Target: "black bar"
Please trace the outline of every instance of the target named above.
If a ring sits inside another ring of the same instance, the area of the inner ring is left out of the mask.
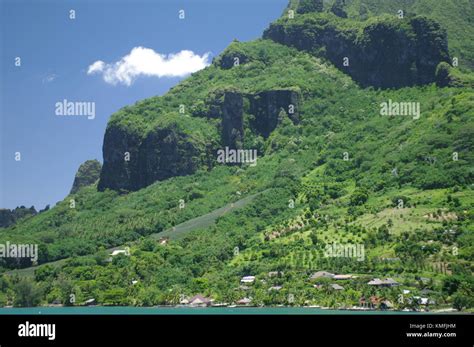
[[[32,345],[70,346],[74,344],[91,345],[102,343],[106,346],[128,344],[132,346],[181,344],[185,342],[194,344],[215,343],[224,346],[234,344],[253,345],[257,342],[264,343],[267,347],[271,342],[280,345],[285,341],[292,346],[306,345],[317,346],[353,344],[359,346],[429,346],[473,346],[473,315],[452,314],[452,315],[266,315],[75,315],[22,315],[0,316],[0,347]],[[55,340],[50,340],[46,337],[18,337],[19,325],[27,322],[39,324],[55,324]],[[408,337],[406,333],[455,333],[457,336],[427,337]],[[446,324],[445,328],[436,325]]]

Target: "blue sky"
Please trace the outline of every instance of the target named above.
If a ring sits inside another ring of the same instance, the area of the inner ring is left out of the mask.
[[[34,206],[38,209],[61,200],[68,194],[79,165],[87,159],[102,159],[102,142],[107,122],[111,114],[122,107],[151,96],[163,94],[184,77],[135,76],[131,84],[105,82],[102,73],[88,74],[89,65],[101,60],[113,75],[116,71],[113,64],[129,54],[135,46],[152,49],[152,58],[188,50],[201,57],[211,51],[210,60],[218,54],[234,39],[246,41],[258,38],[269,23],[281,15],[289,0],[221,0],[87,1],[46,1],[0,0],[1,49],[0,96],[0,208],[13,208],[20,205]],[[55,104],[61,100],[95,102],[96,114],[94,120],[83,117],[63,117],[55,115]],[[21,67],[15,66],[15,57],[21,57]],[[181,9],[185,10],[185,19],[181,20],[178,16]],[[15,152],[21,152],[21,161],[15,161]],[[68,18],[72,8],[75,12],[75,20]]]

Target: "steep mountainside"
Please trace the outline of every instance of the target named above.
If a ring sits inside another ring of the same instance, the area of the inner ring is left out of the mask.
[[[412,296],[429,295],[437,307],[472,308],[474,244],[473,204],[474,96],[469,67],[452,66],[452,56],[465,49],[464,62],[474,51],[458,37],[453,51],[450,39],[452,24],[445,33],[438,4],[430,11],[415,12],[428,0],[403,2],[412,13],[400,19],[386,0],[367,2],[366,22],[356,18],[355,9],[361,1],[348,1],[333,8],[331,3],[306,0],[304,10],[298,10],[299,1],[291,1],[289,9],[295,9],[294,18],[289,18],[287,11],[266,30],[262,39],[243,43],[235,40],[207,67],[184,80],[166,94],[141,101],[112,115],[106,130],[103,147],[104,162],[98,184],[80,187],[50,210],[0,231],[0,241],[39,243],[39,260],[30,286],[41,289],[36,304],[57,301],[71,306],[94,297],[100,304],[127,305],[176,304],[183,298],[200,293],[230,304],[247,297],[254,304],[320,305],[339,308],[359,305],[361,298],[374,297],[391,301],[398,308],[416,308],[420,304]],[[178,224],[258,193],[255,198],[212,222],[189,227],[176,238],[166,239]],[[0,279],[0,303],[23,304],[17,301],[19,279],[6,273]],[[224,150],[257,151],[255,162],[220,162],[218,152]],[[311,276],[316,270],[355,275],[342,280],[343,290],[335,289],[332,280]],[[131,247],[130,256],[113,256],[111,262],[105,248],[124,245]],[[0,259],[2,270],[31,266],[31,262]],[[372,286],[367,283],[374,278],[394,278],[399,286]],[[461,3],[465,8],[458,22],[464,24],[473,4],[450,0],[446,9]],[[339,254],[332,245],[354,246],[358,254]],[[253,284],[240,284],[241,276],[257,276]],[[411,300],[398,301],[401,290],[409,290]],[[63,258],[71,258],[55,266],[46,263]],[[74,304],[67,300],[72,292],[78,298]],[[349,57],[349,66],[344,66],[344,57]],[[167,230],[165,234],[146,237]]]
[[[80,165],[76,174],[74,180],[70,193],[73,194],[77,192],[81,188],[93,184],[98,180],[102,166],[100,162],[96,160],[88,160]]]
[[[441,24],[442,28],[446,29],[448,34],[450,55],[458,58],[460,68],[470,70],[474,69],[474,44],[473,40],[468,38],[474,37],[474,8],[471,0],[451,0],[447,1],[429,0],[344,0],[344,10],[348,18],[362,21],[385,14],[398,17],[401,15],[406,16],[420,15],[429,17]],[[288,9],[292,9],[296,11],[301,0],[291,0]],[[336,1],[325,1],[324,11],[329,11],[331,7]]]
[[[293,46],[300,50],[305,50],[317,56],[323,56],[364,86],[370,86],[387,88],[426,84],[435,81],[435,73],[437,65],[442,61],[450,62],[446,33],[436,21],[421,17],[413,17],[404,20],[390,16],[377,18],[364,22],[340,18],[332,14],[307,13],[294,18],[286,17],[272,24],[264,34],[264,38],[268,38],[283,44]]]
[[[0,227],[7,227],[14,224],[21,219],[29,216],[33,216],[37,214],[37,212],[34,207],[26,208],[25,206],[21,206],[11,210],[9,209],[0,209]]]

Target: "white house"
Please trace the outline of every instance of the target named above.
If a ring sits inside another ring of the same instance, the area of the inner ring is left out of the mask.
[[[125,248],[127,249],[120,249],[114,250],[111,254],[111,256],[116,256],[122,254],[126,256],[130,256],[130,252],[129,248]]]
[[[255,280],[255,276],[245,276],[241,278],[241,283],[253,283]]]
[[[280,291],[282,288],[282,286],[273,286],[269,288],[268,291]]]

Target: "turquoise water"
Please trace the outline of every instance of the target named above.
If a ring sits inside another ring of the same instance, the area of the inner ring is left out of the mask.
[[[224,307],[197,308],[185,307],[109,307],[96,306],[92,307],[44,307],[22,308],[0,308],[0,315],[39,315],[43,314],[50,315],[147,315],[232,315],[247,314],[266,315],[333,315],[337,314],[348,315],[393,315],[434,314],[432,313],[381,311],[359,311],[337,310],[327,310],[318,308],[296,307],[269,307],[259,308],[251,307],[247,308],[243,307],[234,308]]]

